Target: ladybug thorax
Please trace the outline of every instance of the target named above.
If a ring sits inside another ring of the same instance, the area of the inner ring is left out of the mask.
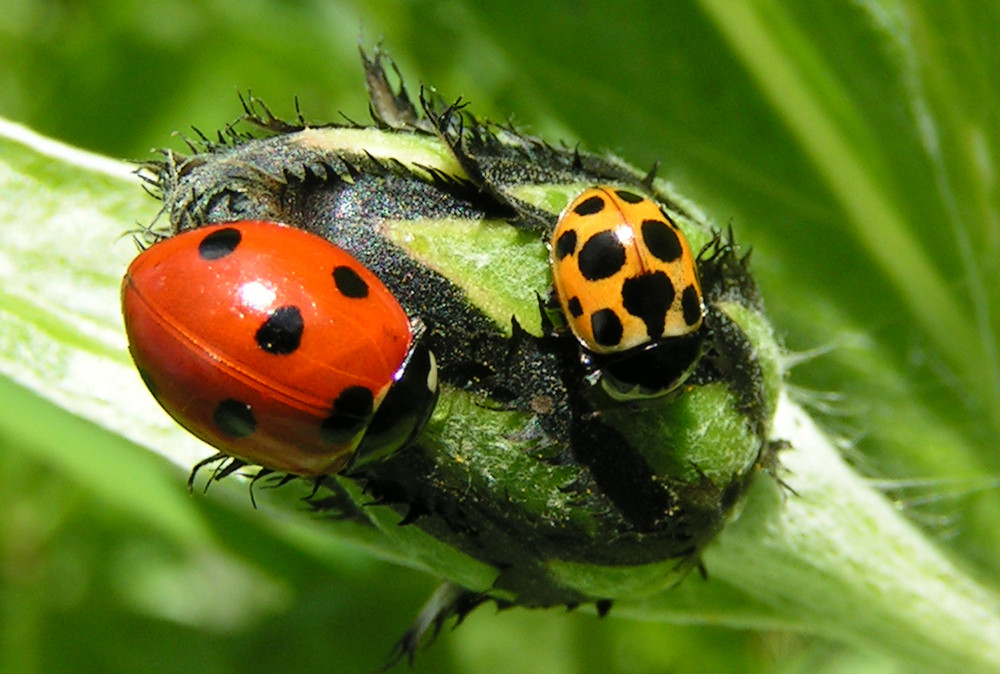
[[[694,256],[683,233],[658,204],[630,191],[608,187],[595,187],[582,192],[561,214],[551,242],[551,257],[556,294],[573,332],[585,348],[596,353],[610,353],[623,351],[665,338],[684,336],[696,332],[701,325],[704,309]]]

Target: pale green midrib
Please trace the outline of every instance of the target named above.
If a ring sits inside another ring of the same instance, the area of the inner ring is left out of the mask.
[[[976,328],[948,291],[951,286],[909,232],[906,222],[864,159],[796,67],[797,55],[785,50],[750,3],[731,3],[724,0],[701,0],[701,5],[762,89],[764,94],[786,123],[846,213],[855,236],[893,284],[916,319],[933,338],[937,347],[961,373],[981,373],[982,349]],[[984,381],[968,381],[980,398],[995,407],[999,394]],[[782,10],[771,6],[770,11],[775,15]],[[794,30],[787,20],[785,29]]]
[[[47,335],[62,347],[75,349],[123,364],[131,363],[124,349],[111,346],[95,338],[87,336],[81,332],[78,326],[57,316],[53,312],[39,310],[37,304],[16,295],[0,292],[0,314],[6,314],[34,327],[38,331]],[[1,359],[6,354],[0,354]]]

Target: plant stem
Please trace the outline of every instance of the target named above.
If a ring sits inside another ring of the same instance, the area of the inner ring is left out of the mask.
[[[831,441],[808,415],[786,396],[780,399],[773,436],[790,441],[793,448],[781,453],[781,478],[795,492],[769,499],[764,491],[776,492],[771,480],[759,480],[741,517],[727,527],[717,543],[706,552],[705,563],[713,580],[729,583],[790,621],[798,617],[798,629],[888,653],[918,669],[938,671],[1000,671],[1000,603],[992,593],[975,583],[936,548],[928,537],[901,514],[900,510],[847,465]]]

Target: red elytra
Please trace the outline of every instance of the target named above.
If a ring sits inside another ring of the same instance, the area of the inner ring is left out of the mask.
[[[130,352],[147,386],[164,409],[190,432],[227,454],[278,471],[307,475],[336,473],[347,464],[391,386],[397,380],[414,344],[411,323],[401,306],[379,279],[349,254],[321,237],[271,222],[245,221],[190,230],[152,245],[131,264],[122,285],[122,305]]]

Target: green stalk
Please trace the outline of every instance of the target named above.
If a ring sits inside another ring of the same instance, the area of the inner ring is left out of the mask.
[[[930,671],[988,671],[1000,668],[1000,604],[996,595],[974,581],[948,558],[888,500],[846,464],[832,442],[802,408],[784,396],[779,403],[774,433],[794,446],[781,454],[781,477],[792,491],[782,493],[769,481],[759,480],[741,518],[728,526],[704,559],[713,579],[731,584],[757,602],[773,608],[780,622],[807,631],[892,654],[910,667]]]
[[[780,453],[783,488],[761,472],[741,514],[705,552],[708,582],[690,577],[677,588],[646,597],[619,601],[611,614],[665,622],[710,623],[736,627],[779,628],[808,633],[887,653],[910,669],[980,671],[1000,668],[1000,615],[997,598],[949,560],[887,499],[844,463],[834,445],[801,408],[782,395],[772,436],[794,446]],[[121,233],[155,213],[155,204],[135,197],[137,190],[124,165],[104,163],[22,132],[7,131],[0,145],[0,209],[2,249],[20,253],[4,268],[0,312],[9,328],[0,347],[0,372],[73,414],[132,438],[186,467],[203,448],[189,441],[180,430],[166,424],[126,362],[116,303],[118,279],[131,252]],[[409,527],[384,528],[384,536],[324,521],[310,536],[298,529],[287,537],[324,559],[315,542],[336,538],[365,547],[380,557],[400,559],[407,545],[441,545]],[[157,500],[156,491],[146,492],[142,474],[124,481],[109,468],[109,457],[72,446],[44,448],[46,461],[82,476],[81,461],[105,472],[116,487]],[[187,526],[147,502],[140,515],[171,535],[198,536],[197,515],[187,511]],[[301,525],[311,518],[291,497],[269,500],[263,514],[245,506],[246,518],[276,517]],[[473,563],[460,555],[439,554],[450,576],[477,573]],[[245,500],[245,486],[234,480],[214,486]],[[8,433],[18,419],[2,416],[3,432]],[[178,494],[184,481],[177,475]]]

